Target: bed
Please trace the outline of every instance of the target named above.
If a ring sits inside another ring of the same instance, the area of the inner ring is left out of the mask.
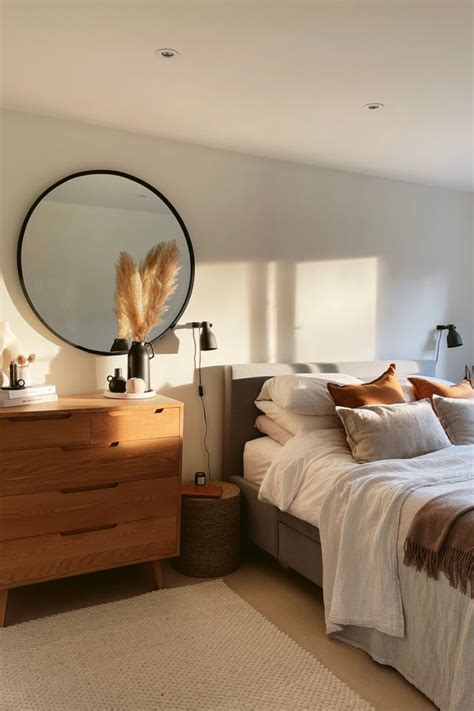
[[[326,559],[324,591],[328,632],[339,639],[365,650],[377,661],[393,666],[439,706],[448,711],[467,711],[473,704],[470,662],[474,653],[473,628],[473,600],[450,587],[446,580],[435,581],[411,568],[399,565],[396,584],[400,586],[400,611],[402,628],[390,615],[391,586],[385,590],[387,614],[385,619],[383,594],[378,599],[382,619],[381,623],[351,624],[351,617],[328,619],[328,605],[332,610],[341,590],[354,588],[354,598],[357,602],[357,584],[363,597],[365,580],[351,579],[351,561],[340,556],[332,570]],[[327,536],[328,520],[320,528],[318,504],[315,497],[311,510],[306,506],[304,497],[290,497],[291,507],[276,499],[279,507],[258,499],[266,464],[282,457],[282,450],[289,460],[305,447],[319,447],[318,437],[303,437],[284,446],[253,443],[260,435],[254,425],[258,412],[253,402],[266,379],[279,375],[298,372],[341,372],[367,380],[375,377],[387,367],[387,362],[376,361],[359,363],[289,364],[251,364],[226,367],[225,434],[225,470],[241,490],[244,503],[244,528],[249,540],[263,549],[281,563],[290,567],[323,588],[321,533]],[[429,485],[433,484],[428,478],[424,487],[407,497],[400,520],[399,547],[412,513],[428,498]],[[430,361],[397,361],[397,373],[402,376],[410,374],[434,375],[434,363]],[[473,450],[460,447],[434,458],[430,466],[453,466],[453,456],[461,461],[466,477],[466,461],[473,456]],[[247,475],[251,459],[253,476],[243,478],[243,452],[247,442],[252,443],[247,448],[245,466]],[[338,591],[333,585],[336,576],[344,578]],[[330,511],[331,497],[327,496],[324,512]],[[335,505],[330,516],[337,518],[339,507]],[[450,624],[445,612],[449,607],[451,611]],[[344,461],[337,459],[337,466],[344,468]],[[337,434],[333,433],[335,448],[338,444]],[[358,534],[365,535],[362,527]],[[279,468],[272,466],[269,472]]]
[[[259,412],[254,404],[264,382],[269,378],[290,373],[342,372],[368,381],[387,368],[389,361],[363,361],[359,362],[308,363],[280,364],[276,363],[240,364],[225,366],[225,403],[223,460],[225,477],[239,486],[244,502],[244,529],[248,540],[261,548],[281,563],[290,567],[318,585],[322,587],[322,560],[319,529],[314,526],[258,500],[259,483],[243,477],[243,455],[245,444],[250,441],[262,437],[255,427],[255,420]],[[399,375],[419,374],[428,376],[435,374],[435,362],[430,360],[414,360],[410,361],[396,361]]]

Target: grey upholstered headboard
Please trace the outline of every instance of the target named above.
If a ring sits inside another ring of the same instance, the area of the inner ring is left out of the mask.
[[[231,365],[225,366],[225,389],[223,474],[226,479],[233,475],[243,475],[243,449],[246,442],[261,435],[253,426],[258,412],[254,402],[263,384],[269,378],[289,373],[316,372],[342,372],[368,381],[374,379],[384,371],[392,361],[363,361],[359,362],[305,363],[282,364],[278,363],[256,363]],[[400,377],[418,374],[435,376],[435,360],[412,360],[410,361],[395,361],[397,365],[397,373]]]

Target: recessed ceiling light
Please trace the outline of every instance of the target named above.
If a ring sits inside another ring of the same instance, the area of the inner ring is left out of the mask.
[[[372,111],[381,109],[385,108],[383,103],[376,102],[372,102],[365,105],[364,106],[365,109]]]
[[[175,57],[179,55],[179,51],[169,48],[161,48],[154,51],[156,55],[165,59],[170,59]]]

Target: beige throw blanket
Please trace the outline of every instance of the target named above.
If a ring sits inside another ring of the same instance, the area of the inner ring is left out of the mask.
[[[474,491],[471,486],[434,497],[420,508],[413,518],[405,543],[404,563],[408,566],[415,566],[418,571],[422,570],[431,578],[438,579],[440,572],[444,573],[452,586],[459,589],[466,595],[469,581],[471,598],[474,596]]]
[[[389,460],[355,466],[332,486],[322,505],[319,526],[322,546],[326,627],[328,634],[338,633],[346,625],[372,628],[391,636],[405,637],[405,626],[402,596],[398,571],[398,535],[402,511],[406,499],[419,489],[433,486],[431,500],[443,492],[435,490],[441,486],[454,491],[474,485],[473,457],[474,445],[449,447],[434,453],[411,459]]]

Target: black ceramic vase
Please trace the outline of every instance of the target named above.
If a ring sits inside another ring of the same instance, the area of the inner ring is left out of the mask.
[[[133,342],[128,353],[128,378],[140,378],[145,381],[146,391],[150,391],[150,365],[149,361],[154,357],[154,352],[152,344],[149,342]]]
[[[109,383],[109,390],[114,393],[124,393],[126,390],[126,379],[122,375],[122,368],[114,368],[114,376],[108,375],[107,379]]]

